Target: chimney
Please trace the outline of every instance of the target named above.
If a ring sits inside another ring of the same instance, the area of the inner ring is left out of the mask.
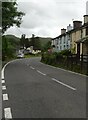
[[[67,32],[72,30],[72,27],[70,23],[68,27],[67,25]]]
[[[61,29],[61,34],[62,34],[66,33],[66,29],[62,28],[64,29]]]
[[[84,24],[88,23],[88,15],[84,15]]]
[[[36,35],[32,34],[32,38],[36,37],[34,36]]]
[[[82,21],[73,21],[73,29],[80,28],[82,25]]]

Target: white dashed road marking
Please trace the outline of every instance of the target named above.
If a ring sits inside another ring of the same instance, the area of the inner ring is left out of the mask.
[[[42,73],[41,71],[37,70],[37,72],[45,76],[47,74]]]
[[[11,108],[4,108],[4,111],[5,119],[12,119]]]
[[[30,66],[31,69],[36,69],[34,67]]]
[[[5,80],[2,80],[2,84],[5,83]]]
[[[3,94],[3,101],[8,100],[8,94]]]
[[[2,90],[6,90],[6,86],[2,86]]]
[[[60,81],[55,79],[56,78],[52,78],[52,80],[58,83],[71,89],[75,91],[77,89],[75,88],[74,88]]]

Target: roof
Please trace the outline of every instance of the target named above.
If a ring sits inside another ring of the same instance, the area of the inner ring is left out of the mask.
[[[59,38],[68,34],[70,34],[71,31],[69,31],[67,32],[62,34],[54,38],[51,39],[53,40]]]
[[[66,35],[77,31],[82,29],[86,27],[88,27],[88,23],[83,24],[81,27],[74,29],[73,29],[65,33],[58,36],[54,38],[51,39],[53,40],[59,38]]]

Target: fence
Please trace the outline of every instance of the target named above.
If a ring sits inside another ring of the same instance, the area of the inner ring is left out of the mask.
[[[88,75],[88,55],[82,55],[78,56],[77,54],[71,54],[73,55],[65,56],[64,56],[60,58],[58,57],[56,61],[57,61],[57,64],[61,65],[63,67],[71,70],[74,71],[86,74]]]
[[[48,64],[60,67],[66,69],[77,72],[82,73],[88,75],[88,55],[82,55],[78,56],[77,54],[66,55],[58,54],[52,53],[54,54],[49,54],[45,53],[47,54],[42,54],[42,58],[41,61],[47,64]]]

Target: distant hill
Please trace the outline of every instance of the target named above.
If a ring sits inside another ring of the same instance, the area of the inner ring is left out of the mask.
[[[39,37],[39,38],[41,42],[42,47],[44,45],[49,41],[51,41],[52,38],[48,37],[44,38],[46,37]],[[20,38],[13,35],[5,35],[6,37],[7,38],[13,41],[15,41],[19,42],[20,40]],[[28,39],[30,39],[29,37]]]
[[[13,35],[3,35],[6,37],[6,41],[7,39],[9,43],[15,47],[16,45],[16,47],[19,46],[20,38],[17,37]],[[3,36],[2,38],[2,43],[3,41]]]
[[[5,36],[10,43],[15,45],[18,46],[19,46],[20,38],[13,35],[5,35]],[[41,45],[41,47],[45,46],[47,43],[47,42],[51,41],[52,38],[48,37],[44,38],[46,37],[36,37],[34,38],[39,38]],[[30,42],[30,40],[32,38],[28,38]]]
[[[29,37],[30,45],[35,47],[33,47],[36,51],[36,49],[40,49],[45,48],[46,45],[47,47],[47,43],[50,41],[51,41],[52,38],[46,37],[47,38],[43,37],[31,37],[30,39]]]
[[[34,37],[37,41],[39,39],[41,43],[41,46],[43,46],[47,44],[47,42],[51,41],[52,38],[48,37],[44,38],[46,37]],[[29,42],[31,39],[33,38],[29,38]]]
[[[47,36],[47,38],[39,37],[39,38],[41,42],[41,44],[42,48],[45,44],[46,45],[47,42],[51,41],[52,38],[48,38]]]
[[[7,38],[13,41],[18,41],[19,43],[20,39],[20,38],[13,35],[5,35],[6,37]]]

